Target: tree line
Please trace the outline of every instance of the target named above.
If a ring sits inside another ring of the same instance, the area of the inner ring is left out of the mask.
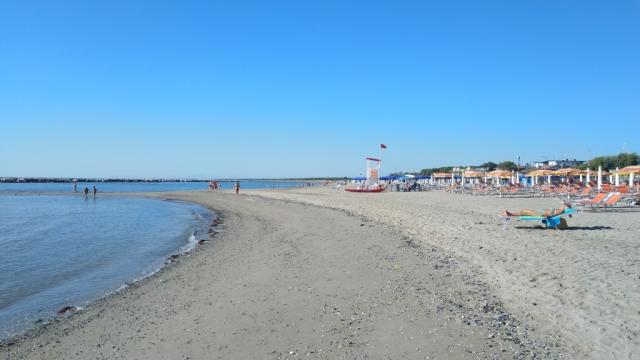
[[[605,156],[600,156],[592,159],[583,165],[578,167],[584,170],[588,168],[595,169],[602,165],[602,169],[613,170],[619,168],[623,168],[627,166],[638,165],[640,164],[640,156],[634,152],[629,153],[621,153],[617,155]]]
[[[621,153],[617,155],[603,156],[596,157],[577,167],[584,170],[588,168],[595,169],[599,166],[607,170],[614,170],[616,167],[621,168],[628,166],[640,164],[640,156],[634,152],[628,153]],[[470,168],[482,171],[504,170],[509,171],[526,171],[531,168],[530,164],[523,166],[519,166],[512,161],[504,161],[497,163],[489,161],[477,166],[469,166]],[[447,173],[453,170],[453,166],[443,166],[445,167],[425,168],[415,172],[398,172],[390,174],[392,176],[399,176],[407,174],[430,176],[435,173]]]

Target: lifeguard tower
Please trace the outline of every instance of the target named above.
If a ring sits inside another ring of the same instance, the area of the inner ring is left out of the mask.
[[[366,159],[366,179],[364,187],[349,188],[344,189],[349,192],[370,193],[381,192],[385,190],[385,187],[380,185],[379,181],[379,177],[381,164],[381,159],[368,157]]]

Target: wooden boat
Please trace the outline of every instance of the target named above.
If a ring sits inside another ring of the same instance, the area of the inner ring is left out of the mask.
[[[365,188],[361,189],[355,188],[345,188],[345,191],[357,193],[379,193],[385,191],[385,187],[379,187],[375,188],[370,188],[372,189]]]

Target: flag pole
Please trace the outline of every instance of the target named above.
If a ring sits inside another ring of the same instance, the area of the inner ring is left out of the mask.
[[[382,175],[381,171],[382,157],[382,146],[380,146],[380,154],[379,159],[378,172],[378,180]],[[380,185],[380,181],[379,179],[378,182],[378,186]]]

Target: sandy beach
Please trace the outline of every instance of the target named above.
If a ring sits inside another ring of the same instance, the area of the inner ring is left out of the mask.
[[[618,359],[640,359],[640,243],[638,243],[640,212],[632,211],[602,213],[582,212],[568,220],[571,227],[568,231],[540,230],[531,222],[513,223],[505,230],[501,229],[498,214],[505,209],[538,209],[559,208],[560,200],[544,198],[500,198],[492,196],[457,195],[440,192],[402,193],[386,193],[375,196],[344,194],[340,191],[323,188],[255,193],[260,196],[297,201],[339,209],[375,222],[388,224],[424,245],[433,245],[443,249],[478,271],[473,273],[494,288],[505,307],[519,319],[525,320],[541,333],[556,339],[565,358]]]
[[[199,191],[151,195],[194,202],[221,211],[225,229],[212,240],[155,275],[70,317],[52,323],[31,336],[0,348],[3,359],[295,359],[310,358],[333,359],[487,359],[554,358],[638,359],[640,322],[638,219],[640,213],[591,214],[582,213],[570,220],[570,231],[540,230],[525,222],[502,229],[497,214],[504,209],[557,207],[557,199],[503,199],[432,192],[417,193],[351,194],[328,188],[244,191],[239,197],[228,193]]]

